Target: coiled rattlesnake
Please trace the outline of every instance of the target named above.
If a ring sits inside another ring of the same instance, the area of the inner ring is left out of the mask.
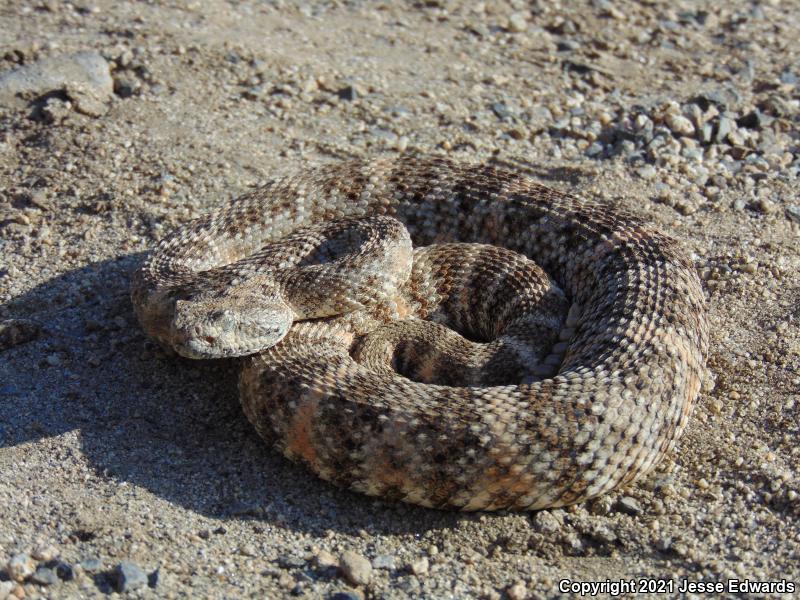
[[[321,477],[360,492],[430,506],[469,510],[532,509],[576,503],[625,484],[648,472],[671,449],[685,427],[703,377],[708,334],[703,293],[695,271],[675,241],[627,213],[543,187],[521,175],[494,167],[459,164],[442,159],[402,158],[338,164],[276,180],[184,226],[162,241],[133,277],[132,297],[139,320],[150,335],[189,357],[245,356],[239,387],[244,410],[260,434],[288,457],[304,462]]]

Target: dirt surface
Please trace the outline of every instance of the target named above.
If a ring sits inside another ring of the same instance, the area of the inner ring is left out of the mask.
[[[612,2],[282,2],[44,0],[0,3],[0,184],[0,563],[0,597],[90,598],[120,593],[136,597],[540,598],[566,591],[563,582],[643,581],[660,598],[688,583],[781,582],[770,597],[800,584],[800,197],[800,56],[798,2]],[[351,156],[375,156],[400,152],[433,153],[512,165],[551,185],[632,209],[685,242],[705,283],[713,328],[708,377],[687,432],[672,456],[643,482],[580,506],[531,514],[456,514],[390,504],[335,489],[263,445],[238,407],[235,363],[194,362],[166,354],[145,338],[134,319],[128,293],[129,274],[156,240],[178,224],[276,174]]]

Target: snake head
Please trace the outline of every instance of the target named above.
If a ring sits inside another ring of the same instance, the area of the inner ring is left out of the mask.
[[[294,314],[290,307],[280,300],[246,293],[225,293],[227,294],[176,301],[171,328],[171,342],[176,352],[188,358],[207,359],[243,356],[257,353],[273,346],[282,340],[293,322]]]

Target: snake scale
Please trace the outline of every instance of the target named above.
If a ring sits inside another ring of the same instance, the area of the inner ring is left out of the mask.
[[[401,157],[328,165],[276,179],[184,225],[161,241],[133,276],[132,297],[137,316],[149,335],[186,356],[197,358],[243,356],[239,387],[243,410],[260,435],[284,455],[307,466],[324,479],[361,493],[433,507],[466,510],[531,510],[580,502],[629,483],[651,470],[673,447],[685,427],[704,376],[708,339],[705,299],[697,274],[676,241],[631,214],[545,187],[519,173],[488,165],[461,164],[441,158]]]

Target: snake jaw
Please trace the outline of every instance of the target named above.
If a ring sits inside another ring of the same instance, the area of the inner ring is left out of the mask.
[[[179,354],[188,358],[203,359],[238,357],[257,353],[273,346],[281,341],[288,331],[293,319],[292,310],[283,302],[262,301],[253,304],[237,303],[232,307],[221,310],[213,306],[212,300],[178,300],[175,305],[175,312],[172,322],[172,345]]]

